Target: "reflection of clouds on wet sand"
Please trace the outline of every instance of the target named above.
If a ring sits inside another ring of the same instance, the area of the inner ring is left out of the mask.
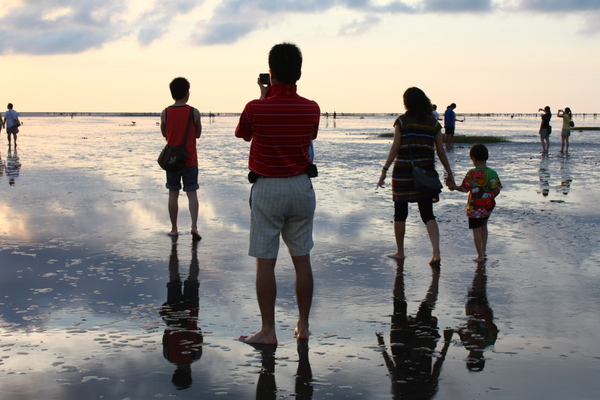
[[[155,159],[163,143],[153,118],[136,118],[136,126],[122,126],[119,118],[63,119],[44,118],[35,135],[20,137],[20,157],[25,166],[15,187],[4,186],[0,208],[0,277],[3,289],[0,304],[0,366],[10,373],[0,376],[2,388],[28,387],[32,378],[44,385],[46,398],[60,398],[65,385],[76,398],[91,390],[108,398],[199,397],[254,400],[263,360],[255,350],[233,339],[261,324],[254,286],[254,260],[247,256],[249,217],[246,159],[248,146],[232,137],[236,119],[216,118],[200,139],[200,229],[203,236],[196,253],[202,267],[198,327],[203,334],[202,359],[192,365],[193,388],[176,392],[170,381],[174,368],[163,359],[161,339],[166,327],[158,311],[165,299],[171,241],[168,237],[167,192]],[[574,135],[569,159],[552,154],[544,161],[538,156],[537,117],[530,128],[512,120],[500,129],[516,137],[515,142],[490,145],[490,166],[498,171],[504,186],[489,224],[487,297],[494,310],[494,322],[500,331],[495,346],[486,348],[486,366],[482,373],[469,375],[465,367],[466,352],[457,341],[448,350],[437,392],[440,398],[469,398],[492,394],[499,399],[513,398],[516,391],[535,398],[536,377],[565,377],[566,389],[587,395],[598,372],[592,357],[600,324],[596,317],[600,261],[598,215],[594,207],[600,144],[587,137]],[[373,333],[390,331],[396,263],[384,256],[393,248],[393,209],[390,190],[375,190],[377,176],[391,139],[366,136],[371,132],[390,131],[394,117],[372,121],[342,120],[324,127],[315,145],[320,174],[314,181],[317,198],[313,260],[315,283],[309,368],[312,378],[295,378],[307,353],[298,351],[293,333],[297,317],[293,271],[289,257],[280,257],[277,266],[279,288],[277,311],[281,342],[273,359],[264,360],[273,368],[276,395],[283,398],[299,393],[316,398],[390,398],[390,377]],[[464,213],[466,197],[444,189],[441,200],[434,208],[441,231],[442,263],[435,313],[439,328],[464,326],[466,294],[473,284],[472,239]],[[408,308],[415,311],[431,283],[430,244],[416,208],[411,206],[407,223],[407,257],[403,277]],[[191,264],[191,236],[185,229],[188,210],[182,207],[178,258],[183,268]],[[470,167],[468,145],[459,145],[448,155],[458,180]],[[543,162],[548,174],[548,196],[540,194],[540,166]],[[460,127],[475,134],[486,124],[472,119]],[[55,137],[60,128],[65,140],[41,141],[41,137]],[[30,398],[41,397],[37,385],[29,390]],[[578,370],[577,384],[568,382]]]

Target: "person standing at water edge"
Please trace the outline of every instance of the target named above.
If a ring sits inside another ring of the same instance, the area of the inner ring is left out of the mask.
[[[181,145],[184,139],[190,113],[193,113],[193,123],[187,136],[186,147],[188,158],[184,168],[176,171],[166,171],[166,187],[169,191],[168,208],[171,224],[171,230],[168,235],[177,237],[178,233],[177,221],[178,217],[178,203],[179,193],[182,188],[181,184],[183,180],[183,190],[187,193],[189,209],[191,217],[191,233],[194,240],[201,240],[197,227],[198,212],[199,208],[197,193],[198,186],[198,164],[196,144],[197,140],[201,136],[202,128],[200,118],[200,112],[187,104],[190,94],[190,84],[185,78],[177,77],[170,84],[170,91],[175,103],[162,111],[160,129],[169,146]]]
[[[432,106],[432,114],[435,116],[436,120],[441,120],[440,116],[437,110],[437,106],[438,105],[434,104]]]
[[[572,121],[572,113],[569,107],[567,107],[563,110],[559,110],[556,116],[563,119],[561,134],[561,148],[560,153],[563,154],[568,155],[569,147],[569,139],[571,131]]]
[[[552,116],[551,111],[549,106],[546,106],[545,108],[537,110],[545,113],[541,117],[541,123],[539,133],[542,146],[542,155],[548,155],[549,149],[549,137],[551,133],[552,128],[550,124],[550,120]]]
[[[487,167],[487,161],[489,157],[488,149],[482,144],[474,144],[470,151],[470,158],[475,168],[469,170],[463,180],[461,187],[454,184],[448,184],[449,189],[456,190],[469,193],[466,212],[469,219],[469,227],[473,232],[474,243],[477,253],[477,257],[473,261],[480,262],[485,262],[488,233],[487,222],[495,206],[495,197],[499,194],[502,187],[496,171]]]
[[[13,104],[8,102],[7,109],[4,116],[3,124],[6,130],[9,146],[11,146],[11,134],[13,135],[15,148],[17,145],[17,134],[19,130],[15,123],[19,116],[17,111],[13,109]]]
[[[261,330],[250,336],[241,336],[240,340],[247,343],[268,344],[277,344],[274,309],[277,289],[274,269],[276,264],[281,236],[288,248],[296,273],[296,291],[299,315],[295,333],[298,339],[307,339],[309,335],[309,317],[313,293],[313,280],[310,253],[313,246],[312,232],[316,198],[309,175],[311,163],[309,152],[311,141],[317,138],[320,115],[319,104],[298,95],[296,83],[301,76],[302,56],[300,49],[295,44],[281,43],[272,47],[268,58],[271,85],[263,85],[258,81],[261,92],[260,99],[249,102],[240,117],[234,136],[251,142],[249,156],[249,179],[253,184],[250,196],[251,218],[249,255],[256,258],[256,289],[262,322]]]
[[[454,137],[455,131],[456,121],[462,122],[465,120],[458,120],[454,111],[456,104],[452,102],[447,108],[444,114],[444,127],[446,138],[446,149],[451,149],[454,145]]]
[[[441,126],[432,113],[432,106],[430,100],[421,89],[413,87],[406,90],[403,96],[406,112],[398,117],[394,124],[394,138],[387,158],[384,164],[377,187],[384,187],[387,172],[394,161],[392,183],[394,206],[394,229],[397,251],[388,257],[399,259],[405,258],[404,247],[405,226],[408,213],[408,202],[417,202],[421,218],[426,227],[432,246],[432,257],[430,261],[431,266],[438,267],[441,260],[439,242],[439,230],[433,211],[433,202],[439,201],[439,193],[422,193],[415,190],[412,172],[412,165],[428,169],[434,169],[434,149],[447,173],[447,182],[454,183],[454,178],[443,145],[441,134]]]

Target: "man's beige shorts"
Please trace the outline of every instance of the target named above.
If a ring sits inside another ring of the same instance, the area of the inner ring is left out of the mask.
[[[314,213],[316,206],[316,199],[311,180],[305,173],[294,177],[286,178],[260,178],[253,184],[250,197],[251,215],[251,221],[249,255],[253,257],[268,259],[277,258],[279,247],[279,236],[281,235],[289,250],[290,256],[301,256],[309,254],[313,246],[312,234]]]

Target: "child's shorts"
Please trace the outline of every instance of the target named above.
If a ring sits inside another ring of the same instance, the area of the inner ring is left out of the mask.
[[[482,227],[487,221],[489,217],[485,217],[481,218],[468,218],[469,222],[469,229],[476,229]]]

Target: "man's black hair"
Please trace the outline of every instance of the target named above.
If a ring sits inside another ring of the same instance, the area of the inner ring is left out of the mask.
[[[273,46],[269,53],[269,68],[281,84],[294,84],[301,78],[302,56],[300,49],[295,44],[287,43],[283,43]]]

